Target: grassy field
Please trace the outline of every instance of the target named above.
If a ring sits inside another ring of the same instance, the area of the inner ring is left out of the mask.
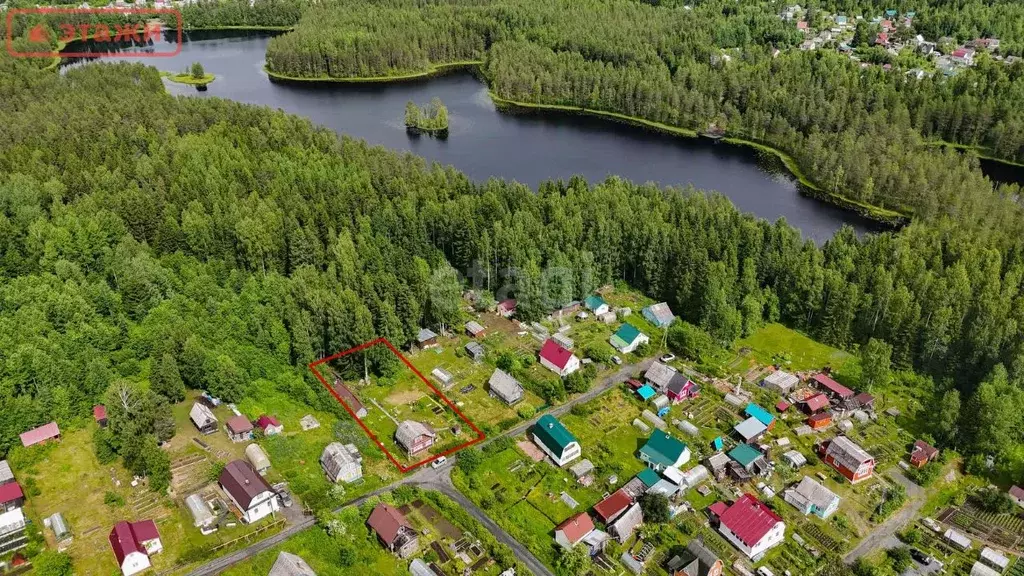
[[[281,551],[285,551],[303,557],[320,576],[339,576],[360,573],[387,576],[401,576],[409,573],[408,566],[414,557],[437,563],[449,574],[458,574],[483,559],[484,564],[472,573],[481,576],[494,576],[501,572],[503,565],[511,561],[511,551],[494,541],[483,527],[470,518],[447,513],[455,504],[442,495],[407,488],[370,500],[358,507],[351,507],[330,516],[324,525],[304,531],[283,543],[227,570],[224,576],[266,576]],[[388,552],[365,523],[374,506],[383,500],[406,511],[407,518],[420,535],[418,551],[408,559],[402,560]],[[468,553],[469,564],[455,554],[451,545],[465,536],[469,542],[481,541],[482,555]],[[451,558],[445,563],[431,548],[431,542],[437,542]]]
[[[749,348],[749,356],[760,364],[767,365],[780,365],[780,368],[791,372],[813,370],[819,370],[827,365],[838,370],[855,358],[852,355],[818,342],[801,333],[778,324],[768,324],[750,336],[737,341],[735,349],[739,351]]]

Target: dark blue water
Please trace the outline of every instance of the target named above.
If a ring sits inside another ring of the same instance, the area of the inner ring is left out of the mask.
[[[874,228],[872,223],[856,214],[801,194],[796,181],[774,156],[746,147],[657,133],[603,119],[575,115],[502,113],[495,109],[484,84],[467,71],[417,82],[378,84],[284,84],[271,82],[262,68],[268,36],[240,34],[227,37],[219,32],[217,38],[192,33],[176,57],[140,60],[175,73],[197,61],[218,78],[202,93],[193,87],[167,82],[169,92],[176,94],[224,98],[276,108],[310,118],[314,122],[377,145],[412,152],[434,162],[451,165],[479,182],[495,176],[536,187],[541,181],[581,175],[593,183],[615,175],[634,181],[680,186],[690,184],[701,189],[722,192],[742,210],[773,221],[782,217],[815,241],[824,241],[845,224],[863,232]],[[449,138],[409,137],[404,126],[404,106],[409,99],[423,105],[437,95],[450,110]],[[109,59],[139,60],[114,56]]]

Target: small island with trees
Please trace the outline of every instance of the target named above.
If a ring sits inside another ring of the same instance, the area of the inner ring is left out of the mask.
[[[216,76],[212,74],[206,73],[204,68],[200,62],[194,62],[188,69],[180,73],[162,72],[162,76],[173,82],[197,86],[198,90],[205,90],[207,85],[215,80]]]
[[[407,104],[405,114],[405,123],[407,131],[412,134],[419,134],[424,133],[442,138],[447,138],[449,125],[447,108],[438,97],[434,97],[426,107],[420,107],[410,100]]]

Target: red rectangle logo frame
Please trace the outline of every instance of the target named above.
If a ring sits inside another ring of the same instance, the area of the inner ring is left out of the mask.
[[[118,57],[156,58],[177,56],[182,51],[183,37],[183,19],[180,10],[172,8],[126,8],[110,7],[88,8],[37,7],[35,8],[12,8],[7,11],[6,20],[6,31],[7,35],[5,44],[8,54],[17,58],[51,58],[55,57],[78,58],[99,58],[112,56],[112,53],[51,51],[43,52],[18,52],[13,49],[13,20],[16,15],[23,14],[90,14],[111,13],[148,15],[171,14],[176,18],[177,41],[175,50],[171,52],[155,52],[151,53],[135,52],[116,53]]]
[[[422,373],[411,364],[406,357],[385,338],[381,337],[353,348],[313,362],[308,365],[318,380],[346,410],[349,414],[392,463],[404,474],[424,465],[478,443],[484,440],[487,436],[458,409],[452,401],[425,378]],[[335,359],[369,348],[382,343],[393,353],[425,384],[464,422],[477,434],[475,438],[442,452],[405,467],[395,457],[355,413],[345,401],[330,385],[317,367]]]

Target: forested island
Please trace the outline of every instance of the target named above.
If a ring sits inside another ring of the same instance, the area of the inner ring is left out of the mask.
[[[423,133],[444,138],[448,135],[449,122],[447,109],[440,99],[434,97],[427,106],[420,107],[410,100],[407,104],[405,111],[405,124],[407,131],[413,134],[419,134]]]
[[[162,75],[170,81],[183,84],[195,86],[199,89],[205,89],[207,85],[216,79],[215,75],[207,73],[201,63],[195,61],[188,69],[180,73],[164,72]]]

